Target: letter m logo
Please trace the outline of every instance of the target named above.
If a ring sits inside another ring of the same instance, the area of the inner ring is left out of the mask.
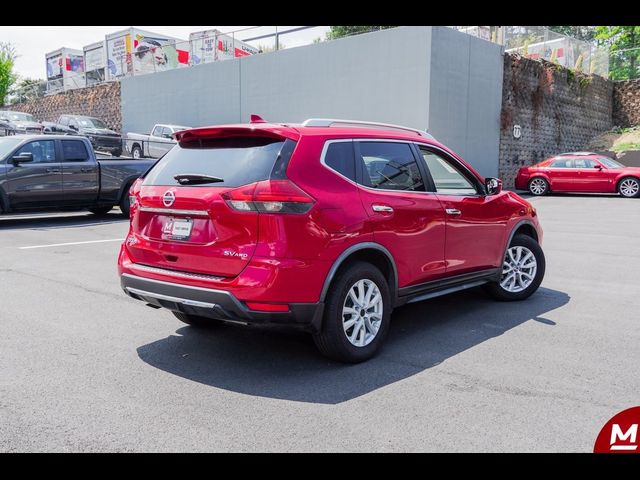
[[[638,448],[637,443],[638,424],[632,424],[627,431],[623,433],[619,424],[613,424],[611,429],[610,446],[610,450],[635,450]],[[618,442],[628,442],[628,444],[618,444]]]

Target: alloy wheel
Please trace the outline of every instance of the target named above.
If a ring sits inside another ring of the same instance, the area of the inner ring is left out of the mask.
[[[542,179],[537,178],[539,179],[533,179],[530,183],[529,188],[531,192],[532,193],[536,195],[541,195],[546,192],[547,185],[546,187],[546,182]]]
[[[537,262],[534,253],[526,247],[522,246],[513,246],[508,249],[504,260],[500,285],[504,290],[514,293],[520,292],[526,289],[535,279],[537,268]]]
[[[370,344],[375,338],[381,326],[383,315],[383,301],[381,293],[376,283],[368,279],[361,279],[350,288],[344,302],[342,312],[342,321],[344,333],[351,344],[357,347],[363,347]]]
[[[619,189],[621,194],[626,197],[633,197],[637,195],[640,190],[640,183],[636,180],[631,178],[627,178],[621,182]]]

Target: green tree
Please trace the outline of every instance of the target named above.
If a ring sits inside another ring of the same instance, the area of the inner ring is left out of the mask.
[[[21,78],[15,83],[15,86],[11,92],[11,103],[20,103],[33,100],[36,98],[44,96],[46,89],[46,81],[41,79]]]
[[[13,71],[16,57],[15,48],[10,43],[0,42],[0,106],[5,104],[6,98],[17,77]]]
[[[380,30],[392,28],[395,28],[395,26],[331,26],[329,31],[326,35],[327,40],[330,40],[352,35],[369,32],[376,30]]]
[[[595,39],[601,45],[609,47],[610,55],[609,77],[614,80],[619,80],[632,79],[640,77],[640,26],[597,26],[595,29]]]

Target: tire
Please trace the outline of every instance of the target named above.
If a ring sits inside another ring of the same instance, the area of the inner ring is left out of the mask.
[[[618,185],[618,193],[622,196],[626,198],[634,198],[640,196],[640,180],[635,177],[625,177],[621,179]]]
[[[357,262],[340,271],[332,283],[326,299],[322,328],[320,332],[314,335],[314,342],[322,354],[332,359],[347,363],[358,363],[370,359],[380,350],[389,327],[391,312],[391,299],[388,284],[381,272],[371,264],[363,262]],[[371,292],[370,300],[374,300],[379,293],[381,299],[367,308],[353,309],[354,300],[350,294],[353,288],[357,288],[359,283],[365,290],[359,294],[353,293],[359,300],[363,300],[371,287],[375,287]],[[371,313],[375,313],[374,322],[370,322],[372,318],[361,316],[367,310]],[[350,308],[354,310],[354,314],[344,313],[342,308]],[[343,324],[355,319],[355,323],[345,329]],[[353,335],[356,343],[363,344],[359,347],[349,339],[347,335]],[[351,315],[345,322],[345,315]],[[375,318],[379,318],[376,324]]]
[[[133,159],[139,159],[143,158],[142,150],[139,145],[134,145],[131,150],[131,155]]]
[[[122,149],[117,149],[112,151],[111,150],[111,155],[115,157],[120,157],[122,153]]]
[[[172,310],[173,315],[177,318],[184,323],[197,328],[210,328],[215,326],[219,326],[223,322],[219,320],[178,312],[173,312]]]
[[[112,210],[113,206],[107,206],[109,207],[104,206],[106,207],[100,207],[90,208],[89,211],[94,214],[97,215],[105,215]]]
[[[126,218],[130,218],[130,203],[129,190],[131,187],[131,185],[128,185],[124,191],[122,198],[119,204],[119,207],[122,213],[122,215]]]
[[[528,189],[531,194],[537,196],[543,196],[549,192],[549,183],[544,178],[540,177],[535,177],[528,182]]]
[[[501,301],[512,301],[523,300],[529,297],[539,288],[544,276],[546,265],[544,254],[538,242],[527,235],[517,234],[513,238],[506,253],[500,282],[492,282],[485,285],[486,291],[494,298]],[[532,262],[527,257],[528,253],[532,254],[535,261],[535,272],[531,268],[524,268]],[[517,273],[511,277],[514,262],[519,264]],[[532,275],[532,281],[526,278],[527,273]]]

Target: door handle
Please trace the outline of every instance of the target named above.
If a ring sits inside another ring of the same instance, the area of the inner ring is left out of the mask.
[[[390,206],[381,204],[374,204],[373,203],[372,208],[374,212],[389,213],[393,213],[394,209]]]
[[[458,209],[451,208],[447,208],[446,211],[447,214],[452,215],[460,215],[462,212]]]
[[[61,170],[57,168],[47,168],[46,171],[48,173],[60,173]]]

